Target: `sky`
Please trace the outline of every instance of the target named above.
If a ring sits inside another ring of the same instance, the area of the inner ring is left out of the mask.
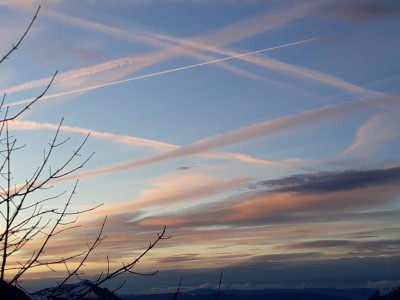
[[[182,276],[185,289],[218,284],[220,272],[232,288],[370,287],[375,288],[400,285],[400,227],[398,222],[400,215],[400,118],[400,58],[400,3],[395,0],[303,0],[98,0],[44,1],[0,0],[0,52],[5,54],[18,40],[41,4],[39,15],[18,49],[0,65],[0,90],[11,113],[20,110],[45,88],[56,71],[56,78],[45,96],[8,126],[23,146],[13,164],[14,184],[21,184],[33,174],[61,121],[60,140],[71,138],[54,151],[51,162],[52,168],[59,168],[90,132],[81,154],[74,161],[76,167],[94,152],[84,167],[54,183],[49,195],[65,190],[70,193],[79,178],[77,191],[72,200],[72,210],[82,210],[101,204],[96,210],[80,215],[77,223],[80,227],[60,235],[49,244],[45,258],[62,257],[82,251],[94,240],[106,214],[105,239],[86,264],[85,276],[89,277],[107,268],[107,254],[113,268],[140,254],[166,225],[169,239],[163,240],[137,265],[137,272],[160,271],[153,277],[126,276],[127,283],[120,292],[174,291]],[[56,273],[48,269],[37,269],[27,273],[23,281],[28,289],[37,289],[64,275],[65,268]],[[31,242],[15,261],[29,256],[38,244]],[[64,195],[51,202],[52,207],[61,207],[68,197]]]

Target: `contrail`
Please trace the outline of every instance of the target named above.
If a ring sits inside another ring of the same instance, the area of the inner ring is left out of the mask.
[[[127,161],[114,165],[100,168],[67,177],[63,179],[67,180],[79,178],[84,178],[118,172],[124,171],[172,159],[191,156],[210,151],[215,149],[262,138],[268,137],[295,129],[300,128],[355,112],[365,110],[371,107],[371,103],[376,103],[391,107],[398,102],[398,97],[390,95],[384,97],[380,96],[374,96],[367,101],[361,99],[336,105],[327,106],[302,112],[296,115],[290,116],[286,116],[275,119],[265,121],[223,133],[218,134],[198,141],[188,146],[178,148],[152,156],[140,159]],[[313,169],[288,163],[286,164],[308,170]]]
[[[266,48],[259,50],[236,55],[208,61],[204,62],[162,71],[152,73],[144,75],[129,78],[99,85],[90,86],[88,87],[65,92],[57,93],[52,94],[43,96],[40,100],[50,99],[53,98],[90,91],[96,89],[124,83],[141,79],[153,77],[194,68],[200,67],[205,65],[214,64],[220,62],[239,58],[255,54],[295,45],[312,41],[320,39],[317,37],[294,42],[272,47]],[[25,104],[31,102],[36,98],[31,98],[11,103],[7,106],[16,106]]]

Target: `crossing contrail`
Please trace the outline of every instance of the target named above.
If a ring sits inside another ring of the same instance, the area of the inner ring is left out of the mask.
[[[236,55],[208,61],[190,65],[147,74],[103,84],[91,86],[85,88],[77,89],[69,91],[57,93],[52,94],[43,96],[40,100],[50,99],[58,97],[70,95],[89,91],[101,88],[119,84],[133,81],[162,75],[166,74],[185,70],[199,67],[224,61],[236,59],[247,56],[255,54],[269,51],[281,48],[283,48],[299,44],[313,41],[319,39],[317,36],[316,38],[312,38],[298,41],[277,46],[266,48],[259,50]],[[10,104],[7,106],[16,106],[25,104],[31,102],[36,98],[28,98],[30,99],[21,100]]]

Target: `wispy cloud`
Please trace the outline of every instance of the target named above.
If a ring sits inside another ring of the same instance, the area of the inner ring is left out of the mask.
[[[136,68],[131,70],[132,73],[145,67],[177,56],[191,54],[193,55],[193,47],[187,47],[194,44],[200,44],[200,41],[190,41],[190,44],[185,40],[174,39],[174,43],[177,42],[182,44],[178,46],[172,46],[170,40],[167,44],[158,38],[154,38],[152,34],[144,34],[137,30],[130,32],[98,23],[85,20],[52,11],[44,11],[50,16],[57,17],[57,19],[73,25],[78,25],[105,33],[115,35],[129,40],[142,42],[154,46],[161,46],[167,49],[162,51],[147,55],[131,56],[110,61],[93,66],[67,72],[60,74],[55,81],[55,83],[67,82],[72,80],[102,72],[130,64],[135,64]],[[212,47],[221,46],[236,41],[255,34],[260,31],[260,21],[256,22],[257,26],[253,25],[253,17],[248,20],[239,22],[237,26],[231,25],[217,34],[213,34],[209,37],[217,42]],[[49,82],[50,78],[44,78],[0,91],[0,93],[10,93],[45,85]],[[230,35],[229,40],[225,41],[226,37],[226,31],[233,32],[231,27],[235,27],[236,36],[239,32],[241,26],[246,27],[246,35],[241,34],[236,37]],[[254,30],[250,30],[252,26],[255,26]],[[207,40],[207,36],[202,38]],[[280,20],[279,24],[283,23]],[[259,15],[256,19],[260,18]]]
[[[167,152],[175,150],[183,148],[179,145],[178,145],[155,140],[132,136],[122,135],[106,132],[102,132],[87,128],[69,126],[67,125],[61,125],[60,130],[66,132],[86,135],[90,134],[90,136],[115,143],[130,145],[138,147],[142,147],[163,152]],[[247,154],[222,152],[205,152],[200,155],[210,158],[221,159],[236,160],[247,163],[268,165],[283,166],[308,169],[309,168],[302,167],[301,162],[297,160],[291,159],[284,161],[278,161],[256,158]],[[56,130],[59,128],[59,124],[47,123],[28,121],[14,120],[9,126],[14,130],[22,130],[26,131],[47,129]]]
[[[105,132],[100,132],[92,129],[62,125],[60,129],[65,132],[77,133],[85,135],[89,134],[93,137],[113,142],[118,143],[153,149],[161,151],[169,151],[175,149],[180,148],[180,146],[159,141],[136,137],[124,135],[119,135],[111,133]],[[58,124],[48,123],[42,123],[30,121],[25,121],[15,120],[9,125],[15,130],[23,130],[27,131],[31,130],[46,129],[56,130],[59,126]]]
[[[4,6],[15,9],[24,10],[35,8],[42,4],[43,1],[41,0],[33,0],[29,1],[19,0],[0,0],[0,6]],[[59,0],[54,0],[53,3],[58,3],[61,1]]]
[[[101,88],[119,84],[138,80],[167,74],[185,70],[226,61],[229,60],[240,58],[258,53],[291,46],[315,40],[315,38],[285,44],[267,48],[250,52],[244,53],[204,62],[171,69],[166,70],[143,75],[129,78],[86,87],[58,93],[43,96],[40,100],[45,100],[89,91]],[[4,93],[11,92],[28,88],[36,87],[37,84],[44,85],[47,79],[33,82],[21,86],[15,87],[12,89],[4,90]],[[82,77],[82,72],[78,72],[80,73],[77,75],[68,76],[68,74],[62,74],[64,76],[61,81],[66,81],[69,85],[74,78]],[[108,68],[113,68],[114,63],[100,64],[104,67],[101,67],[97,70],[91,70],[92,74],[102,72]],[[22,100],[9,104],[9,106],[15,106],[29,103],[36,98],[30,98],[28,99]],[[133,68],[140,69],[140,59],[138,62]],[[125,61],[120,65],[116,65],[119,67],[125,65]],[[128,59],[129,64],[132,64],[132,60]],[[73,70],[70,74],[76,74]],[[154,63],[155,63],[152,59],[148,59]],[[61,83],[59,79],[56,83]],[[161,58],[157,56],[157,60]],[[88,75],[85,72],[84,76]]]
[[[246,154],[241,153],[215,152],[208,152],[203,155],[213,158],[229,159],[238,160],[243,162],[250,163],[265,165],[276,166],[285,166],[290,167],[307,170],[312,170],[312,168],[307,167],[301,159],[291,158],[284,160],[280,161],[264,159],[257,158]]]
[[[125,162],[117,165],[90,171],[76,175],[82,178],[87,177],[103,175],[109,173],[118,172],[143,166],[171,159],[193,155],[212,150],[222,147],[245,142],[263,137],[271,136],[289,131],[297,130],[303,127],[320,122],[324,122],[337,117],[369,108],[372,104],[385,105],[389,105],[397,101],[397,97],[393,96],[384,96],[365,99],[334,106],[328,106],[313,110],[303,112],[293,116],[282,117],[274,120],[269,120],[256,124],[210,137],[199,141],[189,146],[181,148],[147,158]]]
[[[362,21],[379,18],[388,17],[395,17],[400,15],[400,3],[396,1],[388,0],[384,0],[380,1],[376,0],[354,1],[354,2],[345,1],[339,0],[341,1],[333,1],[320,4],[315,6],[315,12],[323,14],[335,18],[339,17],[357,21]]]
[[[198,207],[194,210],[188,210],[184,213],[160,215],[141,219],[137,221],[138,225],[143,226],[159,227],[164,224],[170,227],[187,226],[191,227],[204,226],[254,226],[288,224],[302,224],[338,222],[355,218],[359,220],[371,218],[371,214],[367,214],[363,217],[359,210],[365,210],[382,206],[396,198],[399,191],[398,184],[390,184],[383,186],[375,186],[354,190],[336,191],[327,193],[323,195],[313,194],[296,194],[287,192],[276,192],[244,193],[234,199],[206,207]],[[391,217],[386,216],[386,222],[390,223],[398,215],[399,211],[391,211]],[[379,218],[379,214],[375,214],[375,218]],[[340,218],[337,214],[343,214]]]
[[[342,88],[358,93],[365,93],[365,90],[335,77],[284,63],[265,57],[254,59],[245,58],[246,56],[234,51],[222,50],[219,47],[244,39],[262,32],[285,24],[309,13],[310,5],[304,5],[284,10],[262,13],[252,18],[234,23],[211,34],[193,39],[188,40],[184,40],[163,35],[159,35],[151,33],[146,35],[142,33],[129,33],[123,30],[84,20],[75,20],[75,18],[66,15],[60,16],[60,19],[72,23],[71,18],[81,25],[93,29],[153,45],[168,47],[166,50],[150,55],[138,57],[134,56],[119,59],[90,67],[68,72],[60,75],[56,81],[59,83],[73,80],[75,78],[84,77],[115,68],[119,68],[122,66],[135,62],[135,68],[129,70],[131,73],[150,65],[179,55],[191,55],[196,57],[200,56],[202,60],[211,58],[208,56],[203,56],[193,51],[203,50],[210,51],[229,56],[234,56],[260,65],[265,67],[290,73],[295,75],[299,75]],[[8,93],[47,84],[49,78],[32,82],[1,91]],[[121,80],[114,83],[109,78],[104,81],[104,86],[126,82]],[[256,76],[229,66],[231,70],[241,73],[247,76]],[[101,83],[87,90],[103,87]],[[65,95],[62,92],[53,97]],[[179,45],[176,46],[170,46],[172,42]],[[169,44],[166,45],[162,40],[167,40]],[[76,93],[80,91],[71,91],[71,93]],[[120,73],[119,78],[124,77]],[[79,90],[85,91],[86,89],[84,88]]]
[[[110,35],[116,37],[122,38],[134,42],[140,42],[144,44],[159,48],[169,48],[171,45],[171,43],[155,38],[147,31],[142,30],[135,28],[131,28],[128,30],[89,20],[84,19],[64,13],[51,9],[44,9],[43,14],[54,19],[56,21],[65,23],[72,26],[76,26],[88,29]]]
[[[273,190],[285,192],[310,193],[322,193],[346,190],[351,190],[376,185],[400,183],[400,167],[395,167],[397,168],[366,170],[351,170],[335,172],[323,172],[293,175],[279,179],[269,180],[259,182],[258,185],[263,187],[267,187]]]
[[[384,240],[362,241],[363,242],[348,240],[338,239],[336,240],[318,240],[296,243],[288,245],[288,248],[294,249],[295,248],[319,249],[330,248],[339,248],[343,247],[352,249],[360,251],[377,251],[377,250],[381,251],[385,249],[390,249],[397,250],[400,246],[400,240]]]
[[[343,252],[360,251],[393,255],[399,242],[390,237],[398,231],[393,230],[391,234],[385,233],[388,237],[379,241],[373,237],[363,241],[346,240],[340,233],[350,233],[364,230],[368,224],[377,220],[383,220],[391,225],[398,217],[400,212],[395,210],[387,211],[379,211],[386,201],[391,201],[397,197],[399,190],[398,184],[369,186],[356,189],[325,193],[324,195],[275,192],[245,192],[234,197],[227,197],[214,203],[195,203],[203,198],[191,198],[200,187],[206,188],[207,183],[217,188],[210,193],[201,197],[208,197],[212,194],[222,194],[224,189],[229,190],[236,187],[234,183],[226,181],[223,188],[218,188],[217,184],[225,181],[217,181],[199,174],[187,178],[183,175],[163,176],[151,188],[143,190],[140,196],[128,206],[123,208],[119,205],[110,205],[107,210],[109,217],[106,228],[108,238],[104,241],[103,246],[94,256],[94,261],[103,261],[110,248],[118,247],[119,251],[112,258],[114,262],[133,255],[144,247],[155,235],[155,231],[165,225],[169,226],[169,232],[175,237],[160,245],[160,251],[154,256],[149,257],[152,263],[159,262],[171,262],[167,259],[173,254],[178,256],[192,252],[193,256],[181,256],[195,265],[196,255],[202,248],[203,264],[213,262],[217,259],[222,265],[228,258],[232,266],[231,251],[222,249],[210,249],[205,252],[204,247],[220,245],[233,248],[237,254],[237,262],[247,258],[247,263],[266,261],[288,261],[315,257],[327,252],[334,252],[331,256]],[[47,253],[53,255],[76,251],[80,246],[93,238],[97,232],[100,221],[96,217],[104,213],[100,211],[86,216],[82,224],[85,230],[76,236],[65,237],[52,244]],[[153,210],[154,216],[145,216],[140,212],[140,208],[178,203],[185,203],[185,198],[189,204],[201,204],[180,209],[166,214],[159,210]],[[253,251],[251,255],[240,252],[242,246],[264,247],[269,247],[269,253],[280,255],[256,256],[266,251]],[[351,228],[343,220],[358,220]],[[318,247],[319,252],[304,252],[304,249],[314,249]],[[379,250],[379,242],[388,247]],[[239,181],[237,186],[244,184]],[[368,233],[373,236],[380,234]],[[176,194],[176,190],[183,193]],[[368,210],[374,208],[373,213]]]
[[[343,89],[357,94],[370,95],[374,94],[373,92],[330,75],[286,63],[264,56],[251,56],[235,51],[219,49],[222,46],[255,35],[259,33],[285,24],[310,13],[313,7],[312,5],[301,5],[287,10],[278,10],[273,12],[264,12],[249,19],[237,22],[223,28],[205,36],[187,40],[154,33],[145,34],[139,31],[128,32],[124,30],[85,20],[78,19],[70,16],[51,11],[47,14],[55,16],[71,24],[75,24],[106,33],[160,47],[167,47],[166,49],[152,54],[126,57],[107,62],[94,66],[71,71],[59,75],[55,82],[55,88],[61,84],[70,89],[74,87],[74,82],[82,87],[82,80],[77,80],[113,69],[131,65],[129,68],[113,75],[115,79],[120,78],[144,68],[148,66],[179,55],[191,55],[203,59],[211,59],[194,51],[203,50],[210,51],[220,54],[241,59],[268,68],[309,79]],[[124,80],[114,80],[109,76],[94,85],[46,96],[42,99],[48,99],[88,91],[99,88],[145,78],[164,74],[202,65],[201,63],[193,65],[159,72],[142,76],[135,77]],[[10,93],[48,84],[49,78],[45,78],[0,91]],[[232,66],[224,66],[234,72],[262,80],[258,76]],[[27,99],[10,104],[15,105],[23,104],[31,99]],[[214,62],[221,62],[226,59],[214,60]],[[172,47],[171,42],[178,45]],[[209,61],[204,64],[212,63]]]
[[[63,256],[74,252],[96,236],[103,214],[109,214],[106,230],[108,236],[89,264],[88,269],[94,269],[106,261],[106,254],[110,254],[111,266],[128,257],[134,257],[156,237],[156,231],[166,225],[173,238],[162,243],[155,253],[146,258],[148,265],[186,267],[225,267],[224,271],[243,274],[243,270],[250,269],[264,277],[267,269],[272,279],[278,273],[285,278],[282,271],[292,270],[291,283],[295,275],[302,281],[310,279],[309,271],[304,279],[304,261],[309,261],[313,274],[321,275],[321,270],[336,268],[328,275],[337,276],[346,268],[368,264],[369,275],[385,264],[383,256],[398,256],[398,221],[400,212],[397,208],[400,174],[398,165],[385,169],[381,166],[368,169],[305,173],[260,181],[273,173],[266,166],[298,167],[313,172],[303,159],[290,159],[279,161],[263,159],[243,153],[212,152],[224,147],[224,151],[230,151],[229,147],[259,139],[267,139],[276,135],[283,139],[288,133],[295,143],[299,137],[296,132],[312,127],[323,133],[325,121],[339,126],[344,116],[354,116],[354,121],[367,114],[378,113],[359,129],[354,144],[346,150],[346,154],[360,153],[363,148],[369,148],[365,153],[378,151],[381,146],[398,138],[396,112],[394,108],[398,106],[399,96],[382,95],[330,75],[272,59],[264,55],[252,55],[245,59],[250,63],[333,87],[362,96],[343,104],[337,104],[268,120],[202,139],[186,147],[160,141],[64,125],[60,129],[70,134],[91,134],[95,139],[158,151],[143,158],[129,161],[99,169],[93,169],[76,176],[82,178],[127,170],[159,162],[191,156],[201,156],[201,163],[191,158],[183,160],[181,169],[186,171],[178,172],[174,163],[171,173],[142,181],[132,187],[135,196],[122,204],[116,195],[115,185],[105,179],[99,181],[108,183],[100,187],[112,197],[105,206],[82,216],[80,229],[60,237],[51,244],[45,255]],[[269,28],[276,28],[315,12],[312,6],[296,6],[279,11],[266,12],[206,35],[186,40],[156,33],[150,37],[139,31],[131,35],[126,31],[89,22],[78,23],[80,19],[72,18],[63,22],[76,22],[79,26],[164,49],[147,55],[126,57],[112,62],[73,71],[55,86],[60,93],[120,82],[127,76],[149,66],[173,57],[188,56],[201,60],[200,67],[210,56],[198,52],[213,53],[230,57],[242,54],[236,50],[225,49],[235,41],[258,34]],[[9,124],[18,130],[56,130],[57,124],[15,120]],[[238,163],[207,166],[204,157],[215,159],[229,159],[258,165],[246,166]],[[263,78],[231,65],[225,65],[231,71],[259,80]],[[377,260],[350,258],[355,255],[369,255],[380,256]],[[325,257],[339,257],[348,259],[323,262]],[[245,177],[249,171],[255,171],[255,178]],[[95,187],[99,188],[99,182],[94,180]],[[125,180],[130,180],[129,176],[120,176]],[[290,148],[290,154],[298,150]]]
[[[58,76],[57,81],[65,87],[74,87],[74,83],[82,85],[80,78],[89,76],[126,65],[132,65],[128,69],[116,74],[116,78],[132,73],[147,66],[178,55],[189,54],[199,56],[191,50],[203,50],[212,51],[220,54],[238,56],[242,59],[259,65],[328,84],[358,94],[374,94],[373,92],[335,77],[301,67],[289,64],[264,56],[240,56],[236,51],[222,50],[218,47],[233,42],[272,28],[278,27],[310,13],[316,8],[311,5],[302,5],[290,9],[271,12],[264,12],[252,18],[235,23],[206,36],[189,40],[185,40],[155,33],[137,31],[131,32],[93,22],[80,19],[51,11],[46,12],[71,24],[73,23],[95,30],[160,47],[167,47],[167,50],[152,54],[122,58],[94,66],[71,71]],[[102,87],[153,76],[164,74],[163,72],[142,77],[140,76],[124,80],[119,80],[59,93],[45,96],[44,99],[49,99],[66,95],[83,92]],[[3,92],[11,92],[48,84],[49,77],[2,91]],[[10,105],[21,105],[32,99],[14,102]],[[174,70],[167,70],[165,73],[181,70],[178,68]],[[100,80],[103,82],[108,81],[111,77]],[[171,43],[179,44],[171,47]]]
[[[139,215],[131,217],[138,219],[143,215],[153,215],[160,211],[180,210],[181,207],[186,207],[200,204],[210,200],[211,198],[222,195],[226,192],[230,192],[244,187],[249,183],[250,179],[244,177],[224,180],[216,178],[212,176],[200,173],[178,173],[169,175],[161,176],[153,180],[151,186],[142,189],[138,196],[126,203],[116,205],[112,204],[104,208],[100,208],[93,212],[92,215],[100,216],[106,214],[119,214],[122,212],[132,212]]]
[[[254,56],[252,57],[244,57],[243,60],[250,62],[269,68],[304,78],[310,79],[317,82],[323,83],[327,85],[339,88],[343,90],[351,92],[356,94],[367,95],[371,96],[377,93],[367,89],[351,83],[331,75],[309,69],[280,61],[266,56]]]
[[[95,45],[90,43],[81,43],[77,45],[73,43],[66,42],[62,45],[62,49],[80,60],[85,63],[92,63],[95,59],[100,57],[101,55],[96,49]]]
[[[204,226],[212,227],[217,226],[251,226],[287,224],[295,224],[299,229],[302,225],[315,223],[330,224],[334,222],[347,226],[343,221],[357,219],[359,223],[368,222],[375,218],[390,224],[397,218],[400,211],[383,209],[380,213],[379,208],[384,208],[387,203],[393,203],[399,193],[399,168],[382,170],[356,171],[352,170],[326,175],[322,181],[312,176],[294,176],[269,182],[275,185],[289,187],[288,189],[280,188],[273,190],[267,190],[245,192],[218,202],[184,209],[176,213],[158,214],[152,217],[142,217],[137,220],[138,226],[158,226],[167,225],[174,228],[185,227],[197,228]],[[357,245],[372,250],[374,243],[368,244]],[[345,180],[351,182],[341,189],[341,183]],[[321,227],[321,237],[327,234],[325,229]],[[339,231],[332,231],[341,236]],[[357,230],[355,226],[350,230]],[[303,186],[312,187],[304,189]],[[355,243],[350,246],[357,247]],[[358,230],[363,230],[362,225]]]
[[[133,56],[121,58],[114,60],[108,61],[94,66],[86,67],[58,74],[54,82],[55,86],[59,85],[63,85],[64,88],[70,88],[82,83],[80,80],[89,76],[92,76],[115,68],[119,68],[123,66],[135,64],[135,70],[140,70],[140,69],[163,60],[164,59],[156,55],[140,55],[138,56]],[[51,77],[47,77],[45,78],[36,80],[29,82],[0,91],[2,94],[6,93],[8,94],[38,87],[46,86],[50,82]],[[133,72],[133,70],[129,72]]]
[[[159,39],[178,44],[178,46],[184,49],[202,50],[209,51],[228,56],[236,56],[240,54],[236,51],[219,48],[226,44],[230,44],[238,40],[241,40],[258,33],[262,31],[266,31],[286,24],[294,20],[313,13],[315,8],[313,4],[308,4],[282,9],[262,13],[250,19],[244,20],[218,30],[214,33],[201,37],[193,39],[185,40],[163,34],[159,34],[147,31],[148,35]],[[240,57],[240,59],[268,68],[310,79],[343,89],[358,94],[374,94],[371,91],[328,74],[315,71],[302,67],[286,63],[263,55],[263,56]]]
[[[375,115],[359,128],[358,129],[353,144],[343,151],[341,155],[348,155],[355,154],[359,155],[370,156],[389,143],[400,138],[400,134],[397,129],[400,125],[400,121],[398,117],[398,110],[392,109]]]

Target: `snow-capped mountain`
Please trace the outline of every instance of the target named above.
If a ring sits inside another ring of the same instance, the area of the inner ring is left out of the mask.
[[[79,282],[72,284],[65,284],[54,294],[52,299],[62,300],[75,299],[86,292],[90,289],[93,290],[82,299],[112,300],[119,300],[120,298],[115,295],[106,288],[97,287],[89,280],[83,280]],[[31,295],[32,299],[37,300],[47,300],[51,298],[49,298],[58,287],[50,287],[52,288],[47,288],[34,293]]]

